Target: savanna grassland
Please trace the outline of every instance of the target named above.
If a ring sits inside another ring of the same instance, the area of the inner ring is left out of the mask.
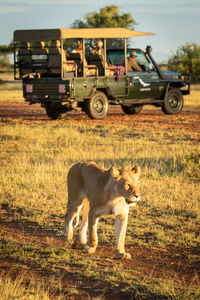
[[[70,114],[58,121],[50,121],[39,106],[29,106],[23,102],[20,83],[12,83],[9,74],[0,74],[2,81],[0,85],[0,253],[0,291],[1,299],[178,299],[199,299],[200,291],[200,180],[200,86],[192,86],[191,95],[185,97],[185,106],[183,112],[176,116],[166,116],[158,108],[146,108],[137,116],[124,115],[120,109],[113,109],[104,121],[92,121],[83,113]],[[85,254],[81,249],[69,249],[65,243],[64,216],[66,211],[67,195],[66,179],[68,170],[75,162],[91,160],[106,168],[113,165],[118,168],[130,168],[136,164],[141,165],[141,203],[135,208],[130,210],[126,239],[126,247],[133,257],[128,261],[115,260],[114,217],[104,217],[100,219],[98,228],[99,245],[95,254],[91,255]]]

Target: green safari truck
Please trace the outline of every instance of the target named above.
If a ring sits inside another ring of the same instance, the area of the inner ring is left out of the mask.
[[[86,112],[89,117],[93,119],[104,119],[108,112],[109,105],[120,105],[125,114],[138,114],[142,109],[143,105],[151,104],[157,107],[161,107],[162,111],[167,114],[176,114],[180,113],[183,107],[183,96],[190,93],[190,78],[188,74],[182,74],[177,72],[165,71],[161,71],[151,54],[151,47],[147,46],[145,51],[127,47],[127,39],[131,37],[146,35],[152,35],[152,33],[139,32],[123,28],[83,28],[78,29],[48,29],[26,30],[16,30],[14,33],[14,75],[16,80],[22,80],[23,84],[23,94],[25,101],[31,104],[40,103],[45,109],[48,116],[52,119],[59,119],[62,114],[74,109]],[[137,60],[136,61],[140,68],[139,72],[130,68],[128,64],[128,58],[134,52]],[[108,39],[117,40],[117,46],[111,49],[107,47]],[[70,39],[71,44],[67,43]]]

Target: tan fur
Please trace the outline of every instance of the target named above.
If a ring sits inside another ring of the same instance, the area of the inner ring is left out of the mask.
[[[67,236],[67,240],[72,246],[74,243],[73,224],[76,219],[76,226],[79,219],[79,213],[82,208],[82,219],[79,234],[79,243],[84,247],[86,252],[90,253],[94,253],[98,244],[97,227],[99,216],[114,214],[116,217],[115,225],[116,241],[116,254],[118,258],[126,259],[130,259],[131,257],[129,253],[125,253],[124,247],[129,208],[130,206],[134,206],[140,200],[139,191],[139,180],[140,168],[136,166],[130,171],[126,170],[118,170],[113,167],[108,170],[102,169],[93,162],[81,162],[74,165],[69,171],[67,180],[68,188],[68,199],[67,212],[65,216],[65,223]],[[87,227],[89,230],[89,239],[87,243]]]

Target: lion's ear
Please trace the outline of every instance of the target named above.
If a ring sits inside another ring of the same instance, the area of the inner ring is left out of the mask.
[[[110,174],[114,177],[118,177],[120,173],[119,170],[114,167],[111,167],[109,171],[110,171]]]
[[[139,176],[141,173],[141,168],[140,167],[136,165],[136,166],[133,167],[131,171]]]

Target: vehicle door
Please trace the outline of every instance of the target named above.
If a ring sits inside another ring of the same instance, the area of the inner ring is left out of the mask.
[[[115,76],[106,76],[106,85],[108,89],[108,93],[114,97],[119,97],[123,96],[125,97],[128,95],[129,91],[129,77],[128,79],[126,75],[125,77],[124,59],[124,51],[119,49],[118,50],[114,49],[112,49],[107,51],[107,58],[108,70],[110,66],[118,68],[119,73],[120,72],[120,68],[124,68],[124,73],[123,75]]]
[[[163,93],[164,89],[164,85],[163,81],[157,73],[156,71],[152,71],[148,72],[149,71],[144,71],[142,72],[128,72],[129,80],[130,84],[129,89],[129,99],[153,99],[157,98]]]
[[[128,72],[129,80],[130,84],[129,88],[129,99],[154,99],[159,97],[163,93],[164,89],[164,85],[163,80],[160,76],[155,70],[151,70],[152,68],[153,67],[149,65],[149,62],[143,52],[139,49],[136,50],[137,56],[136,61],[142,69],[144,71],[140,72],[136,71],[130,72]],[[129,55],[130,51],[126,53]]]

